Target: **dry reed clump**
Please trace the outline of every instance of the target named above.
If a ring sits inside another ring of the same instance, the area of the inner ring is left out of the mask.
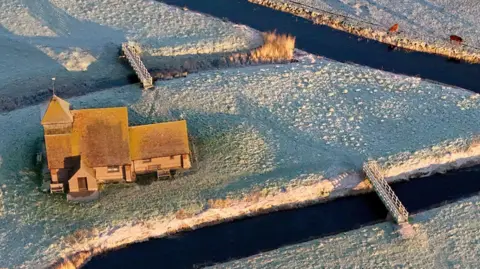
[[[471,143],[470,144],[474,146],[476,145],[480,145],[480,135],[476,136],[475,135],[472,139]]]
[[[99,231],[93,230],[87,230],[82,229],[75,231],[73,234],[65,238],[65,242],[73,246],[73,245],[78,244],[83,242],[89,238],[93,237]]]
[[[292,60],[295,46],[295,37],[287,34],[278,34],[275,32],[268,32],[263,34],[264,40],[264,45],[252,51],[250,57],[253,62],[274,62],[281,61]]]
[[[229,198],[224,198],[226,199],[218,199],[214,200],[212,199],[208,200],[208,206],[211,208],[218,208],[216,209],[226,208],[231,206],[235,203],[234,202],[233,200]]]
[[[478,136],[474,136],[471,140],[471,142],[470,142],[467,150],[469,151],[472,150],[477,147],[480,146],[480,135]]]
[[[192,212],[187,212],[186,210],[182,209],[181,209],[175,213],[175,215],[176,219],[177,219],[181,220],[190,218],[194,216],[196,214]]]
[[[268,33],[263,33],[264,43],[261,47],[257,48],[250,52],[246,53],[235,53],[229,56],[226,61],[228,65],[235,65],[237,64],[242,65],[254,63],[279,63],[291,61],[293,59],[295,44],[295,37],[288,35],[282,34],[278,34],[274,32],[266,32]]]
[[[85,264],[92,256],[92,253],[89,251],[82,251],[76,253],[69,258],[66,258],[61,262],[57,264],[52,266],[52,268],[57,269],[75,269],[79,268]]]

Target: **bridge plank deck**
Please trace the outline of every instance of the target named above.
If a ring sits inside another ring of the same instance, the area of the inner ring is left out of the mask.
[[[368,178],[372,184],[374,189],[386,207],[395,219],[399,224],[408,222],[409,213],[388,184],[385,179],[377,162],[373,161],[369,161],[363,165],[363,169]]]
[[[151,76],[142,61],[140,57],[137,53],[134,48],[130,47],[128,44],[124,43],[122,45],[122,50],[125,56],[137,75],[141,82],[145,90],[153,87],[153,80]]]

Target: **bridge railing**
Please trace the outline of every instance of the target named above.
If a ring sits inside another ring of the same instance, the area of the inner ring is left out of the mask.
[[[369,161],[363,165],[364,172],[367,176],[372,184],[375,190],[387,208],[393,216],[396,219],[397,223],[401,223],[408,222],[408,218],[409,214],[408,212],[396,195],[393,190],[388,184],[384,177],[382,172],[377,162],[373,161]]]
[[[123,43],[122,46],[122,50],[125,56],[132,67],[136,73],[143,85],[144,89],[148,89],[153,87],[153,80],[151,76],[142,61],[140,57],[135,50],[135,49],[130,47],[127,43]]]

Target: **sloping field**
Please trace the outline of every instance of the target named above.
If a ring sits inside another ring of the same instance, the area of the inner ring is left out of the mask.
[[[307,56],[299,63],[284,65],[272,65],[213,71],[192,75],[187,78],[157,83],[155,90],[142,92],[135,85],[94,93],[86,96],[68,99],[75,108],[95,107],[128,106],[130,120],[133,124],[148,123],[181,118],[187,119],[189,132],[194,138],[199,161],[195,172],[172,181],[161,181],[148,184],[110,185],[103,189],[99,201],[88,204],[71,204],[61,195],[52,196],[39,191],[32,164],[37,144],[42,137],[39,106],[33,106],[0,115],[0,156],[3,161],[0,167],[0,185],[3,196],[3,214],[0,218],[0,268],[22,265],[33,267],[49,264],[66,255],[83,250],[99,251],[185,228],[236,217],[283,204],[291,204],[328,197],[353,188],[360,183],[359,179],[341,175],[346,172],[358,171],[365,160],[403,152],[412,152],[448,141],[465,141],[473,135],[480,133],[480,125],[471,123],[480,116],[478,96],[464,90],[430,83],[417,79]]]
[[[408,240],[402,240],[398,235],[391,224],[385,223],[375,225],[333,236],[296,245],[289,246],[243,259],[211,267],[214,268],[354,268],[478,268],[479,264],[478,255],[480,251],[480,236],[477,232],[480,228],[480,196],[477,196],[415,215],[412,221],[417,232],[416,238]]]
[[[257,47],[262,44],[262,37],[253,30],[217,19],[170,6],[154,1],[115,0],[61,1],[40,0],[36,1],[6,0],[0,2],[0,49],[3,53],[0,62],[0,109],[5,110],[17,107],[40,95],[44,100],[51,83],[51,77],[57,76],[57,91],[72,95],[76,92],[87,92],[98,87],[114,86],[117,80],[127,81],[126,76],[133,73],[128,66],[120,64],[118,59],[121,43],[128,41],[141,43],[146,55],[158,58],[163,65],[166,58],[182,55],[198,56],[224,52],[241,51]],[[156,68],[156,61],[150,61],[146,68]]]

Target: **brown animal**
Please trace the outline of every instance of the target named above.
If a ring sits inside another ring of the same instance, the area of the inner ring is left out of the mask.
[[[455,43],[457,44],[461,44],[463,41],[464,40],[460,37],[456,35],[450,35],[450,41]]]
[[[394,24],[393,26],[389,28],[388,32],[390,33],[394,33],[398,32],[399,25],[398,24]]]

